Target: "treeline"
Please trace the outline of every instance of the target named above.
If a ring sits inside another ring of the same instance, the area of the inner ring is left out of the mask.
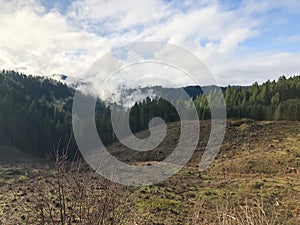
[[[179,121],[179,116],[176,110],[177,106],[175,104],[175,108],[171,103],[161,98],[150,99],[148,96],[146,99],[141,102],[135,103],[133,107],[130,110],[130,118],[129,122],[131,130],[134,132],[140,131],[148,128],[148,125],[151,119],[155,117],[159,117],[161,118],[166,122],[172,122]],[[181,104],[184,104],[183,100]]]
[[[75,90],[62,83],[43,77],[38,77],[28,76],[12,71],[0,71],[0,144],[13,146],[24,151],[35,154],[44,155],[50,153],[60,143],[61,148],[69,148],[71,156],[75,152],[77,147],[72,132],[72,103]],[[227,110],[227,116],[230,118],[251,118],[257,120],[300,120],[300,76],[296,76],[289,78],[282,76],[276,81],[268,81],[261,85],[255,84],[245,87],[229,86],[222,89],[225,98]],[[173,105],[165,100],[157,98],[153,99],[147,98],[141,102],[135,103],[130,110],[129,124],[133,132],[139,131],[147,128],[150,120],[154,117],[160,117],[167,122],[177,121],[180,119],[176,108],[180,109],[184,108],[189,109],[194,102],[200,119],[210,119],[210,108],[206,96],[200,91],[198,87],[192,87],[190,91],[191,100],[185,101],[180,97],[173,102]],[[102,101],[98,100],[96,106],[96,125],[102,141],[106,144],[113,143],[116,139],[111,123],[111,111]],[[198,96],[194,96],[196,92],[199,92]]]
[[[68,147],[71,156],[76,152],[76,143],[73,136],[72,129],[72,120],[71,116],[72,102],[72,97],[74,96],[75,90],[62,83],[43,77],[37,77],[29,76],[13,71],[3,71],[0,72],[0,144],[5,145],[9,145],[32,154],[44,156],[53,152],[53,149],[59,145],[61,149]],[[103,128],[103,132],[100,134],[105,143],[112,142],[112,130],[107,122],[110,117],[110,112],[101,101],[98,101],[96,106],[97,110],[96,118],[98,126]]]
[[[291,77],[287,79],[285,76],[281,76],[277,81],[268,81],[260,85],[256,83],[249,87],[234,87],[228,86],[225,92],[225,98],[228,117],[232,117],[241,118],[245,117],[257,120],[300,120],[300,76]]]
[[[277,81],[268,81],[260,85],[256,81],[253,85],[244,87],[242,86],[229,86],[225,88],[222,88],[226,105],[227,117],[230,118],[250,118],[256,120],[300,120],[300,76],[291,77],[287,79],[285,76],[281,76]],[[130,122],[132,130],[135,131],[146,129],[150,119],[156,116],[160,116],[167,122],[178,121],[179,117],[174,107],[169,103],[161,99],[152,99],[148,98],[143,101],[135,104],[130,111],[133,117]],[[195,98],[192,94],[190,100],[184,101],[179,97],[173,104],[179,109],[185,108],[188,111],[191,106],[192,101],[197,109],[199,120],[211,119],[210,107],[207,99],[212,97],[214,88],[211,88],[212,92],[206,97],[202,92]],[[198,87],[194,88],[199,92]]]

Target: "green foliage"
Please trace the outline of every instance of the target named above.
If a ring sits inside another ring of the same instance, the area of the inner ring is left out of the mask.
[[[26,76],[13,71],[3,71],[0,75],[0,119],[0,140],[2,144],[13,146],[31,153],[40,154],[45,154],[51,149],[54,143],[58,143],[59,138],[64,146],[71,135],[71,130],[66,128],[70,125],[70,113],[68,113],[61,103],[62,100],[67,101],[69,97],[73,94],[73,90],[61,83],[55,83],[51,80],[39,77]]]
[[[130,110],[130,126],[133,132],[143,130],[148,128],[149,121],[154,117],[158,117],[162,118],[165,122],[171,122],[178,121],[179,117],[177,112],[173,105],[167,101],[161,98],[150,99],[148,96],[146,99],[141,102],[135,103],[135,104]],[[180,104],[179,99],[177,103],[178,104]]]
[[[300,76],[295,76],[288,79],[283,76],[276,81],[270,82],[269,80],[261,85],[256,82],[251,86],[245,87],[236,87],[228,86],[224,94],[227,111],[227,116],[230,118],[251,118],[257,120],[300,120],[300,110],[299,106],[300,98]],[[210,113],[206,97],[202,94],[196,98],[195,102],[199,115],[199,119],[208,119]]]
[[[251,118],[257,120],[300,120],[300,76],[295,76],[288,79],[284,76],[282,76],[276,81],[268,81],[260,85],[256,81],[253,85],[244,87],[238,86],[230,86],[223,88],[226,105],[227,115],[230,118]],[[161,99],[152,99],[148,98],[142,102],[134,105],[131,112],[132,116],[131,125],[133,132],[147,128],[149,120],[155,116],[160,116],[167,122],[178,121],[179,119],[175,109],[167,102]],[[207,97],[202,92],[197,96],[192,96],[194,100],[194,103],[198,112],[198,116],[200,120],[210,119],[211,115],[210,108],[207,98],[211,98],[213,101],[217,101],[212,96],[214,95],[213,90]],[[179,98],[176,103],[176,107],[179,109],[183,108],[188,109],[188,101],[183,101],[183,99]]]
[[[64,84],[46,78],[40,77],[27,76],[13,71],[2,71],[0,74],[0,144],[12,146],[29,153],[44,156],[53,152],[53,148],[59,144],[61,149],[66,148],[70,149],[70,155],[74,154],[77,148],[72,132],[72,122],[71,117],[72,97],[74,96],[75,90]],[[98,124],[104,131],[100,133],[105,142],[112,142],[112,130],[107,122],[109,111],[100,100],[96,105],[97,111],[97,120]]]
[[[74,154],[77,148],[72,132],[72,118],[71,120],[72,101],[75,90],[62,83],[42,77],[27,76],[13,71],[2,71],[0,74],[0,144],[12,146],[32,154],[37,154],[43,156],[52,152],[54,147],[59,143],[61,149],[67,148],[71,150],[70,155]],[[261,85],[255,83],[251,86],[244,87],[236,86],[229,86],[226,88],[222,88],[226,102],[227,116],[231,118],[251,118],[257,120],[300,120],[300,76],[295,76],[288,79],[283,76],[276,81],[268,81]],[[185,89],[190,92],[191,99],[187,101],[179,97],[172,103],[160,98],[147,98],[140,102],[135,103],[130,109],[129,123],[133,132],[147,129],[150,120],[155,117],[159,117],[168,122],[172,122],[180,120],[179,115],[175,108],[181,110],[186,108],[186,114],[190,112],[192,101],[195,104],[198,114],[200,120],[210,119],[211,115],[210,111],[210,107],[208,99],[213,99],[213,104],[218,102],[213,97],[215,93],[213,91],[206,97],[198,87],[187,88]],[[96,114],[95,119],[98,132],[104,144],[110,144],[116,140],[111,123],[111,113],[110,108],[105,106],[104,103],[99,100],[96,105]]]

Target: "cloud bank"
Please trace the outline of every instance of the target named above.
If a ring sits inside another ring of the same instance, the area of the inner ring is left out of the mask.
[[[250,84],[257,80],[262,81],[276,78],[282,74],[289,75],[300,74],[300,27],[297,23],[300,18],[300,4],[298,0],[260,1],[256,0],[230,1],[205,0],[197,1],[188,0],[182,1],[177,0],[173,1],[151,0],[139,1],[95,0],[53,1],[32,0],[28,1],[14,0],[9,1],[0,0],[0,69],[12,69],[29,74],[40,75],[48,75],[61,73],[76,77],[83,77],[88,68],[100,57],[112,49],[128,43],[147,40],[168,42],[182,46],[191,51],[205,62],[222,85],[231,84]],[[51,7],[44,2],[54,2]]]

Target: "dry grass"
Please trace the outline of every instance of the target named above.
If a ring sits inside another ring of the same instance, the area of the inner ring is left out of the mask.
[[[62,225],[73,224],[91,225],[118,224],[132,224],[138,219],[135,215],[134,206],[129,189],[114,182],[103,179],[95,172],[91,170],[79,160],[73,161],[66,160],[66,153],[60,154],[56,153],[55,158],[55,169],[46,171],[38,177],[30,182],[28,182],[17,189],[12,189],[13,195],[13,201],[15,204],[14,213],[12,208],[2,220],[2,224],[58,224]]]
[[[257,200],[247,200],[246,198],[243,205],[236,206],[232,205],[228,202],[224,205],[217,206],[217,210],[218,224],[223,225],[271,225],[280,224],[275,214],[268,212],[268,214],[264,206],[263,201]]]
[[[241,121],[229,121],[225,140],[221,152],[210,168],[199,174],[198,165],[209,135],[210,125],[208,121],[201,121],[201,129],[202,135],[195,153],[193,157],[185,168],[169,179],[159,184],[140,188],[125,187],[106,180],[102,178],[81,161],[72,162],[61,161],[62,154],[56,161],[56,166],[52,168],[41,167],[24,171],[20,167],[10,166],[4,166],[0,168],[0,173],[3,179],[3,184],[0,190],[0,224],[47,224],[179,224],[272,224],[300,224],[300,122],[257,122],[245,120]],[[138,155],[134,152],[124,153],[118,143],[111,146],[115,154],[124,161],[146,165],[152,161],[160,160],[169,154],[177,141],[179,130],[179,123],[169,124],[170,131],[164,143],[155,151]],[[20,175],[8,175],[16,172]]]

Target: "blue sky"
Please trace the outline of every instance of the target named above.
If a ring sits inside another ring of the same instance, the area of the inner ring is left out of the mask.
[[[68,7],[72,4],[72,0],[41,0],[40,3],[45,7],[47,11],[52,11],[50,10],[56,9],[60,11],[60,12],[64,14],[68,9]]]
[[[291,14],[279,8],[271,11],[267,14],[264,22],[260,28],[262,34],[255,38],[249,40],[243,43],[244,46],[255,49],[258,51],[269,51],[274,52],[279,51],[296,52],[300,52],[300,38],[299,34],[300,28],[300,24],[299,22],[300,16],[296,14]]]
[[[300,74],[300,19],[300,2],[296,0],[280,0],[276,1],[266,0],[202,0],[198,1],[186,0],[179,1],[147,0],[138,1],[132,0],[121,1],[115,0],[108,1],[104,0],[31,0],[27,1],[17,0],[0,0],[1,31],[0,44],[0,69],[17,69],[22,72],[39,75],[48,75],[60,73],[76,77],[82,77],[86,70],[100,57],[111,49],[131,42],[147,40],[169,42],[185,47],[201,58],[207,65],[221,84],[250,84],[256,81],[262,82],[268,79],[275,79],[284,74],[288,76]]]

